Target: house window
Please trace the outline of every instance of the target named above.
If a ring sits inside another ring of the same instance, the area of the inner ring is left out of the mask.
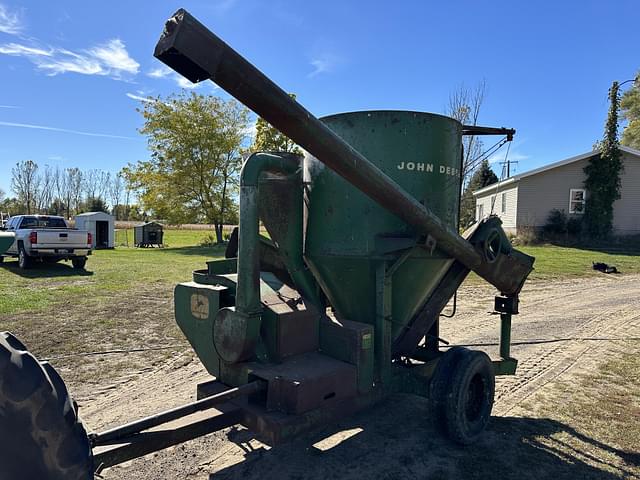
[[[507,207],[507,195],[506,193],[502,193],[501,196],[501,213],[506,213]]]
[[[570,189],[569,210],[569,214],[583,214],[585,210],[585,189]]]
[[[484,216],[483,210],[484,205],[483,204],[479,204],[477,207],[477,219],[478,221],[482,219]]]

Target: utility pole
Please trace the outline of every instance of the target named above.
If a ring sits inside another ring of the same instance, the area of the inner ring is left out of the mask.
[[[511,164],[515,164],[514,165],[518,163],[518,161],[514,161],[508,159],[500,163],[502,167],[503,178],[509,178],[510,176],[511,168]],[[505,171],[506,169],[506,176],[504,176]]]

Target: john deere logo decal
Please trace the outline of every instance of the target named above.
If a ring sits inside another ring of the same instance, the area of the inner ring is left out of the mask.
[[[207,319],[209,316],[209,300],[207,296],[195,293],[191,295],[191,299],[190,303],[192,316],[198,319]]]

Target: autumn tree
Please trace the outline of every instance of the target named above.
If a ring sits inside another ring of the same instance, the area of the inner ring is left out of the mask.
[[[474,126],[478,125],[479,116],[486,92],[486,84],[483,79],[475,88],[469,88],[463,85],[449,95],[449,101],[446,111],[447,115],[457,120],[464,125],[470,125]],[[462,185],[466,185],[469,179],[479,165],[479,160],[483,152],[483,142],[478,136],[472,135],[465,135],[463,138],[463,155],[461,172],[462,178]]]
[[[250,149],[252,152],[263,151],[270,151],[289,152],[301,155],[303,151],[294,142],[262,118],[258,117],[255,124],[255,135]],[[295,100],[296,95],[290,92],[289,96]]]
[[[38,167],[37,163],[31,160],[26,160],[17,163],[12,169],[11,188],[13,192],[17,195],[18,201],[24,206],[24,210],[28,215],[35,212],[40,180],[38,174]]]
[[[460,216],[460,225],[464,230],[475,222],[475,198],[473,192],[492,184],[497,183],[499,179],[490,167],[488,160],[484,159],[476,170],[467,184],[461,197]]]
[[[619,149],[618,126],[618,116],[620,99],[618,82],[613,82],[609,94],[610,106],[605,127],[603,140],[599,143],[600,149],[599,155],[592,156],[584,170],[586,177],[584,184],[587,193],[584,220],[587,233],[594,238],[604,238],[611,234],[613,227],[613,203],[620,198],[620,175],[623,169],[622,157]]]
[[[78,213],[81,203],[82,197],[82,193],[84,182],[84,177],[83,173],[78,167],[64,169],[65,171],[67,189],[66,193],[67,197],[67,215],[70,219],[72,211]]]
[[[626,91],[622,96],[620,102],[621,114],[622,118],[628,122],[622,133],[621,144],[640,150],[640,72],[631,88]]]
[[[120,204],[125,187],[125,183],[121,172],[114,175],[108,185],[109,197],[112,209],[112,214],[116,215],[116,207]]]
[[[132,187],[136,189],[145,208],[150,210],[158,217],[177,223],[199,221],[214,224],[218,242],[222,242],[222,228],[224,223],[232,220],[238,180],[238,174],[242,163],[241,146],[248,127],[248,111],[233,100],[225,101],[220,98],[201,95],[194,92],[177,94],[144,102],[138,110],[143,115],[144,125],[139,131],[147,136],[150,159],[129,166],[127,177]]]
[[[49,165],[45,165],[43,169],[39,172],[39,187],[36,196],[36,208],[37,212],[46,212],[51,204],[55,196],[54,171]]]

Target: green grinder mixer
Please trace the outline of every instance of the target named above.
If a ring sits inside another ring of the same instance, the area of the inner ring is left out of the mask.
[[[13,243],[15,239],[14,233],[10,232],[0,231],[0,255],[4,253],[10,248]]]
[[[240,220],[223,259],[212,260],[175,288],[175,319],[212,379],[197,385],[197,401],[88,436],[62,380],[48,362],[39,363],[13,334],[0,332],[0,395],[10,423],[0,440],[14,444],[15,431],[37,441],[18,442],[20,449],[4,449],[3,467],[22,479],[29,468],[39,470],[28,478],[88,479],[105,468],[241,423],[270,445],[283,442],[302,432],[353,413],[398,392],[425,396],[432,417],[450,440],[469,445],[485,430],[493,404],[496,375],[514,374],[518,363],[510,354],[511,320],[518,311],[518,296],[535,260],[512,247],[497,216],[482,218],[461,236],[457,229],[461,186],[462,139],[464,135],[502,135],[511,140],[514,129],[468,126],[442,115],[405,111],[371,111],[344,113],[318,119],[184,10],[179,10],[166,24],[154,56],[192,82],[211,80],[305,149],[304,157],[284,152],[255,152],[245,160],[240,175]],[[494,356],[460,347],[444,348],[439,326],[446,308],[471,270],[496,288],[494,308],[500,323],[499,351]],[[0,231],[0,253],[10,246],[14,238]],[[269,236],[260,235],[261,222]]]
[[[430,397],[436,417],[446,414],[442,405],[456,394],[475,398],[465,411],[479,412],[473,422],[452,420],[449,436],[465,444],[475,439],[486,425],[493,400],[494,375],[514,373],[517,362],[509,354],[511,315],[518,313],[518,295],[533,266],[534,259],[512,248],[497,217],[484,218],[461,236],[457,233],[463,135],[505,135],[510,140],[515,132],[509,129],[465,126],[451,118],[428,113],[401,111],[370,111],[345,113],[318,119],[183,9],[168,20],[154,55],[193,83],[210,79],[305,149],[304,157],[278,152],[256,152],[245,161],[240,178],[240,225],[226,259],[209,261],[206,270],[195,271],[193,281],[177,285],[175,296],[176,320],[214,380],[198,387],[200,395],[259,382],[265,391],[242,401],[243,423],[274,444],[310,427],[371,404],[393,392],[409,392]],[[492,360],[484,353],[457,348],[440,350],[439,324],[441,313],[471,270],[498,288],[495,307],[501,318],[501,356]],[[269,239],[259,234],[260,221],[269,233]],[[453,379],[469,377],[467,384]]]

